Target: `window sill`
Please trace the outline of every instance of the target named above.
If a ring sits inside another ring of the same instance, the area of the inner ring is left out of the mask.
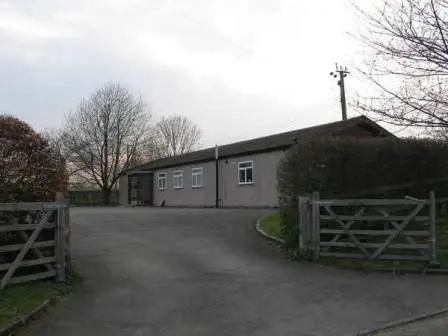
[[[250,182],[244,183],[239,182],[238,185],[243,186],[249,186],[254,185],[254,182]]]
[[[183,187],[173,187],[174,190],[178,190],[185,189]]]
[[[157,189],[160,191],[164,191],[168,189],[165,188],[161,189],[162,188]]]
[[[199,189],[203,188],[202,184],[201,186],[192,186],[192,189]]]

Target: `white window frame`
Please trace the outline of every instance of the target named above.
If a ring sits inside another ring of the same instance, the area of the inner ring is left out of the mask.
[[[177,170],[173,172],[173,189],[182,189],[184,184],[183,170]],[[177,183],[176,179],[179,178],[180,178],[180,183]]]
[[[163,172],[158,174],[158,189],[161,190],[166,190],[167,188],[167,173]],[[161,188],[161,181],[163,181],[163,185]]]
[[[244,161],[238,162],[238,184],[241,185],[250,185],[254,183],[253,181],[254,179],[254,165],[252,160],[247,160],[249,161]],[[245,172],[245,181],[242,182],[240,179],[240,171],[245,170],[243,171],[248,171],[246,170],[251,169],[252,171],[252,179],[251,181],[247,181],[247,173]],[[246,164],[247,164],[250,163],[250,167],[241,167],[241,165]]]
[[[201,167],[194,167],[196,168],[192,168],[192,188],[199,188],[203,187],[203,168]],[[200,176],[200,184],[197,183],[197,177]]]

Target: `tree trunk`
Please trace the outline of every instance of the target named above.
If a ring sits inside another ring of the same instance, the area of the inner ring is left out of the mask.
[[[103,188],[102,191],[103,204],[105,205],[109,205],[110,204],[110,200],[111,190],[107,189],[108,188]]]

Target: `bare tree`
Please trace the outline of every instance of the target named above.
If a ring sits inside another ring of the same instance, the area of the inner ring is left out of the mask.
[[[68,116],[66,124],[62,134],[64,145],[71,153],[70,162],[78,170],[78,174],[87,182],[96,184],[103,191],[103,200],[106,205],[110,202],[110,195],[118,180],[121,172],[129,168],[134,161],[140,150],[146,144],[149,128],[150,114],[141,98],[133,96],[125,87],[114,83],[107,83],[86,100],[82,100],[76,112]]]
[[[167,117],[164,117],[156,124],[152,133],[150,144],[150,150],[155,158],[167,157],[184,154],[198,148],[202,135],[201,131],[189,118],[179,115],[172,115]]]
[[[433,131],[437,129],[448,129],[448,0],[383,0],[381,6],[369,13],[358,8],[359,13],[365,18],[369,25],[367,33],[362,36],[362,40],[374,51],[374,55],[363,72],[380,91],[379,97],[371,97],[358,104],[358,107],[367,112],[372,112],[385,121],[395,125],[424,127]]]
[[[64,130],[58,129],[48,129],[41,132],[42,137],[47,141],[49,145],[59,156],[64,163],[66,168],[66,173],[69,181],[76,178],[76,174],[82,170],[82,166],[74,164],[75,156],[67,146],[68,142],[65,138]]]

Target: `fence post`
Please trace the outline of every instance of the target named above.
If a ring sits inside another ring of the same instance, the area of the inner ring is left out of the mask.
[[[298,207],[299,213],[299,248],[302,255],[305,255],[310,249],[310,233],[312,233],[310,219],[310,197],[306,196],[299,196],[299,203]]]
[[[430,265],[434,266],[438,266],[440,264],[439,263],[437,259],[437,242],[436,238],[437,234],[436,229],[436,201],[435,192],[431,190],[430,195],[430,200],[429,198],[430,204],[429,203],[430,209],[430,223],[431,243],[430,241],[431,248]]]
[[[57,204],[56,213],[56,225],[55,234],[56,246],[55,250],[56,258],[56,281],[61,282],[65,281],[65,238],[64,234],[65,214],[64,212],[65,208],[65,202],[64,197],[62,193],[58,192],[56,195],[56,206]]]
[[[313,243],[313,259],[317,260],[318,258],[319,260],[320,248],[320,206],[317,202],[319,201],[320,197],[318,192],[313,192],[312,197],[312,221]]]
[[[71,246],[71,236],[70,217],[69,208],[70,210],[69,204],[70,204],[68,199],[64,199],[64,203],[65,207],[63,209],[63,229],[64,247],[65,269],[65,277],[66,281],[70,276],[71,264],[71,252],[70,254],[71,249],[70,244]]]

